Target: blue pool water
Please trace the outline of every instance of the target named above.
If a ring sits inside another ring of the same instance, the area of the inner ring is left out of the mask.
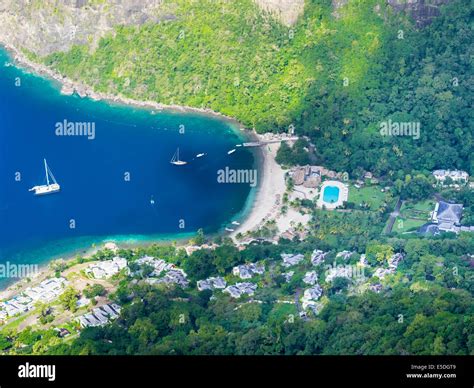
[[[333,203],[338,201],[339,195],[339,188],[334,186],[328,186],[324,188],[323,197],[323,201],[327,203]]]
[[[12,61],[4,51],[0,52],[0,262],[40,262],[74,249],[88,248],[108,237],[118,236],[124,241],[188,235],[203,227],[206,232],[216,232],[242,211],[254,191],[246,184],[223,184],[217,182],[217,172],[222,169],[247,169],[255,167],[255,156],[248,148],[239,147],[235,153],[228,155],[228,151],[244,140],[243,135],[227,121],[203,115],[163,112],[113,105],[72,96],[63,96],[51,81],[28,74],[13,66],[5,67],[4,63]],[[66,119],[71,122],[95,122],[95,140],[77,136],[56,136],[55,124]],[[45,181],[43,158],[47,159],[49,166],[61,187],[61,192],[36,198],[28,189]],[[185,166],[174,166],[169,162],[179,146],[181,159],[189,163]],[[207,153],[203,158],[195,158],[198,153]],[[71,228],[71,220],[75,220],[75,228]],[[19,78],[21,86],[14,85]]]

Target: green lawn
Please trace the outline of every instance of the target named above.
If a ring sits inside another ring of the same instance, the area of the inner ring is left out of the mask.
[[[291,313],[295,318],[299,315],[298,314],[296,307],[294,304],[284,303],[275,303],[275,304],[273,308],[269,314],[268,320],[271,321],[276,322],[280,322],[280,323],[288,319]]]
[[[424,200],[426,201],[415,202],[417,203],[408,202],[404,202],[404,203],[400,211],[402,217],[407,218],[411,218],[422,219],[428,221],[430,217],[430,212],[434,209],[435,203],[433,200]]]
[[[409,231],[413,231],[417,229],[427,222],[428,221],[421,220],[417,220],[406,218],[401,217],[399,216],[396,220],[393,227],[392,232],[397,233],[404,233]]]
[[[384,202],[388,201],[388,197],[387,193],[381,191],[380,186],[367,186],[360,188],[356,188],[355,186],[351,185],[349,189],[349,197],[348,201],[356,204],[357,206],[364,202],[370,204],[370,210],[376,210],[380,208]]]

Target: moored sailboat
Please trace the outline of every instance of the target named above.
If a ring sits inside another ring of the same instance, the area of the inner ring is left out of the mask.
[[[177,150],[173,156],[173,157],[170,162],[171,164],[179,166],[185,165],[188,163],[180,160],[179,155],[179,148],[177,148]]]
[[[43,195],[55,193],[60,191],[60,186],[57,182],[48,165],[46,161],[46,159],[44,159],[44,163],[46,179],[47,184],[45,185],[40,185],[32,187],[29,191],[33,191],[35,195]],[[51,177],[51,181],[54,183],[49,182]]]

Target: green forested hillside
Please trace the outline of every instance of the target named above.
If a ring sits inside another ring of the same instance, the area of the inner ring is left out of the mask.
[[[306,1],[305,14],[294,27],[288,28],[259,10],[251,0],[199,2],[181,1],[165,2],[164,15],[170,15],[157,24],[146,24],[140,27],[118,27],[114,34],[102,39],[98,48],[76,46],[70,52],[51,55],[43,60],[64,74],[93,86],[97,91],[105,91],[139,99],[149,99],[164,103],[206,107],[237,118],[246,125],[261,131],[279,131],[294,123],[298,133],[309,135],[315,144],[319,161],[337,170],[353,173],[359,168],[371,170],[380,175],[402,178],[413,170],[428,171],[437,168],[458,167],[474,173],[471,153],[473,142],[471,99],[472,79],[469,62],[472,55],[472,33],[468,24],[472,8],[468,2],[456,1],[442,9],[443,15],[426,28],[418,32],[403,15],[397,14],[381,0],[353,1],[339,10],[340,18],[334,18],[331,0]],[[384,137],[379,134],[380,122],[389,120],[421,123],[421,139]]]
[[[212,275],[219,275],[231,279],[228,268],[241,263],[265,260],[268,272],[251,280],[258,284],[257,296],[234,299],[219,291],[196,291],[194,281],[192,287],[186,288],[147,285],[136,275],[134,280],[120,279],[120,287],[112,298],[124,308],[121,317],[109,326],[83,329],[78,337],[63,341],[58,338],[54,330],[27,329],[19,333],[5,330],[0,335],[0,349],[13,354],[195,354],[215,355],[306,354],[439,355],[474,354],[474,313],[472,276],[468,256],[461,253],[474,249],[474,240],[465,234],[458,239],[410,240],[395,239],[372,241],[366,247],[359,245],[360,252],[366,252],[369,260],[373,260],[372,253],[390,246],[394,251],[403,252],[404,258],[397,272],[384,281],[384,290],[378,293],[368,290],[358,293],[351,281],[323,282],[325,306],[318,315],[307,319],[300,319],[295,304],[278,302],[282,299],[291,301],[302,285],[298,275],[288,284],[277,275],[281,252],[301,252],[308,258],[314,247],[331,250],[323,266],[315,270],[324,272],[327,264],[331,264],[337,251],[347,246],[325,240],[309,239],[302,243],[283,241],[278,245],[268,243],[250,246],[242,252],[228,244],[215,251],[204,249],[187,257],[171,247],[151,247],[144,249],[120,251],[120,255],[132,261],[145,254],[159,257],[183,266],[192,278],[201,279],[203,267],[196,264],[204,262]],[[351,263],[359,261],[359,254],[354,254]]]

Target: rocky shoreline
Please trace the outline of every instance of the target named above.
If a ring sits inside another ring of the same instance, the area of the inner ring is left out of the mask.
[[[16,65],[26,70],[30,70],[35,74],[51,79],[59,84],[61,94],[66,95],[71,95],[76,94],[82,98],[89,98],[96,101],[104,101],[123,105],[155,110],[185,113],[196,113],[219,118],[230,122],[236,126],[242,131],[247,129],[241,123],[234,118],[215,111],[209,108],[200,108],[189,106],[164,104],[153,101],[142,101],[118,95],[94,91],[91,87],[82,83],[74,81],[45,65],[31,61],[20,50],[8,43],[0,42],[0,45],[4,47],[10,54]]]

